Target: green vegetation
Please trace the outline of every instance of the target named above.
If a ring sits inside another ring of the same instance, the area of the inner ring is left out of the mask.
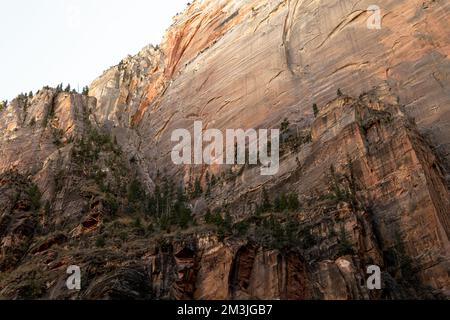
[[[288,149],[294,152],[298,152],[302,146],[312,141],[311,132],[310,130],[299,130],[297,127],[297,130],[290,130],[290,122],[286,118],[280,125],[281,138],[280,136],[281,152],[284,153]]]
[[[1,102],[0,103],[0,111],[1,111],[7,107],[8,103],[8,101],[6,100]]]
[[[37,276],[34,272],[31,274],[29,274],[28,278],[25,280],[24,285],[20,288],[19,293],[20,291],[20,297],[23,299],[31,300],[40,298],[44,293],[46,288],[45,289],[45,285],[38,275]]]
[[[194,186],[191,192],[191,198],[195,199],[196,198],[200,197],[203,193],[203,188],[202,190],[201,182],[199,178],[196,178],[194,184]]]
[[[354,210],[355,210],[361,207],[361,204],[358,200],[356,195],[358,190],[357,183],[353,173],[353,163],[349,158],[347,166],[349,173],[347,174],[338,174],[334,166],[330,166],[330,170],[329,177],[331,193],[325,196],[326,198],[337,203],[341,202],[345,202],[351,205]]]
[[[278,249],[297,248],[307,250],[311,248],[317,244],[317,240],[307,227],[299,222],[295,214],[291,213],[300,209],[300,203],[296,194],[292,193],[288,194],[279,194],[272,204],[267,190],[263,187],[261,195],[261,199],[254,215],[246,219],[233,223],[233,220],[227,208],[217,209],[212,213],[209,209],[204,218],[206,224],[216,227],[220,240],[232,236],[240,238],[246,238],[264,247],[272,249]]]
[[[128,201],[131,203],[135,203],[141,201],[145,199],[145,192],[143,188],[141,183],[136,179],[134,179],[130,184],[128,187],[127,196],[128,194]]]
[[[154,226],[162,230],[168,230],[172,227],[177,227],[183,229],[185,229],[194,224],[191,210],[188,203],[188,198],[183,188],[178,188],[178,191],[171,180],[164,178],[157,183],[154,194],[150,197],[147,197],[146,212],[147,216],[152,217],[156,222]]]
[[[205,175],[206,187],[205,196],[210,196],[212,187],[211,180],[208,170]]]
[[[36,118],[34,117],[30,120],[29,125],[31,127],[35,127],[36,123]]]
[[[64,178],[66,175],[65,171],[62,169],[57,171],[54,174],[54,182],[55,188],[56,190],[60,190],[63,186],[64,182]]]
[[[41,193],[37,185],[33,184],[28,189],[26,193],[27,193],[31,202],[32,208],[33,210],[37,210],[40,209],[41,205]]]
[[[296,210],[300,209],[300,203],[298,197],[295,193],[288,193],[290,194],[281,193],[276,197],[273,203],[271,201],[268,193],[265,187],[263,187],[261,195],[261,202],[257,207],[256,214],[258,215],[262,213],[265,213],[273,211],[274,212],[296,211]]]
[[[211,225],[215,225],[216,226],[218,230],[218,234],[220,239],[224,239],[227,236],[231,235],[233,231],[233,223],[231,215],[227,211],[224,215],[224,217],[220,214],[220,210],[216,211],[213,215],[209,210],[207,213],[204,218],[206,223]],[[242,224],[240,227],[240,232],[242,232]]]
[[[300,207],[300,203],[296,194],[292,193],[288,194],[289,195],[283,194],[279,195],[275,198],[273,208],[275,212],[283,212],[287,210],[290,211],[294,211],[299,209]]]
[[[16,101],[19,108],[20,108],[26,112],[27,112],[27,110],[30,105],[30,103],[31,97],[28,97],[28,94],[27,94],[22,93],[17,96]]]
[[[51,212],[51,205],[49,201],[47,200],[45,203],[44,208],[44,212],[45,216],[49,216]]]
[[[318,107],[316,103],[315,104],[314,102],[313,107],[314,116],[316,119],[319,114],[319,110]]]
[[[49,121],[54,118],[55,114],[55,98],[53,98],[49,105],[48,105],[46,109],[46,113],[42,121],[42,128],[46,128],[47,126]]]
[[[138,217],[134,220],[134,223],[133,224],[134,228],[139,229],[141,229],[143,227],[141,219]]]
[[[71,155],[74,165],[74,174],[82,175],[90,181],[90,186],[97,186],[93,190],[97,190],[101,195],[103,204],[107,209],[110,215],[109,218],[114,218],[121,208],[132,214],[142,209],[143,205],[136,199],[140,199],[139,193],[145,193],[139,190],[138,182],[133,180],[129,181],[127,168],[121,157],[122,152],[115,139],[113,141],[110,136],[94,128],[90,128],[82,137],[76,138],[73,142],[73,147],[71,151]],[[126,202],[124,201],[128,198],[131,198]],[[133,203],[137,200],[137,204]]]
[[[332,186],[332,191],[335,198],[339,201],[343,201],[347,199],[345,187],[344,186],[343,188],[340,180],[336,172],[334,165],[333,164],[330,168],[330,179]]]
[[[217,182],[216,176],[213,174],[211,177],[210,183],[211,181],[211,186],[215,186]]]
[[[64,136],[64,132],[62,129],[52,128],[53,142],[57,147],[61,147],[63,144],[62,140]]]
[[[338,256],[353,255],[354,253],[353,247],[351,243],[349,241],[346,235],[345,229],[346,228],[342,227],[341,230],[339,237],[339,243],[338,252]]]
[[[415,272],[413,266],[413,261],[408,255],[405,248],[401,233],[396,231],[395,238],[395,254],[398,266],[401,272],[402,279],[411,282],[416,282]]]
[[[83,87],[82,92],[83,95],[88,96],[89,94],[89,88],[90,87],[87,86]]]
[[[261,203],[258,205],[257,210],[257,214],[268,212],[272,209],[272,205],[267,191],[265,187],[262,188],[261,199]]]
[[[317,240],[310,230],[300,224],[294,216],[288,216],[286,221],[282,222],[274,216],[272,214],[271,216],[262,220],[262,222],[257,223],[255,230],[254,239],[258,244],[264,247],[280,250],[290,248],[297,248],[305,250],[311,249],[313,247],[317,244]]]
[[[281,124],[280,131],[282,134],[287,132],[289,128],[290,124],[289,120],[286,117]]]
[[[102,235],[96,239],[95,245],[97,248],[101,248],[105,247],[106,243],[106,239],[104,235]]]
[[[122,153],[120,149],[117,144],[113,142],[108,134],[104,134],[100,132],[94,128],[91,128],[88,133],[80,139],[76,139],[72,155],[77,163],[86,165],[91,164],[98,160],[101,152],[109,152],[114,154],[118,156]]]
[[[104,198],[104,203],[107,208],[108,208],[111,215],[111,216],[115,216],[117,213],[119,209],[120,205],[116,197],[110,193],[107,193],[105,200]]]

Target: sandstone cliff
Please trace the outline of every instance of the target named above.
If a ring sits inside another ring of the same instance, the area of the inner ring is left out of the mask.
[[[366,299],[440,298],[450,296],[449,264],[450,202],[449,29],[446,17],[450,12],[450,4],[445,1],[382,1],[383,25],[381,30],[366,29],[367,9],[371,1],[343,1],[275,0],[271,1],[208,0],[195,2],[175,18],[159,47],[150,46],[108,70],[91,84],[88,96],[45,88],[33,97],[21,96],[0,110],[0,207],[0,296],[10,298],[255,299]],[[170,159],[172,131],[179,128],[192,129],[194,121],[202,121],[206,128],[283,128],[281,168],[277,176],[261,177],[258,166],[174,166]],[[365,288],[366,266],[376,264],[383,270],[383,289],[375,292]],[[83,270],[83,284],[80,293],[66,290],[66,267],[77,264]]]

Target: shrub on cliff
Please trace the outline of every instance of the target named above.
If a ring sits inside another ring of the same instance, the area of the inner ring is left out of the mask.
[[[88,96],[89,94],[89,88],[90,87],[87,86],[83,87],[82,92],[83,95]]]
[[[203,189],[201,185],[201,182],[199,178],[196,178],[194,185],[191,192],[191,198],[194,199],[200,197],[203,193]]]
[[[313,106],[314,117],[315,115],[316,119],[319,114],[319,110],[317,104],[314,103]]]
[[[280,131],[282,134],[287,132],[289,128],[290,124],[289,120],[286,117],[281,124],[280,129]]]
[[[41,193],[39,189],[36,185],[33,184],[27,191],[27,193],[30,199],[32,207],[33,210],[37,210],[39,209],[41,205],[40,200],[41,202]]]
[[[346,234],[344,227],[342,227],[341,230],[339,238],[338,252],[338,256],[354,255],[354,250],[352,245],[349,241]]]
[[[29,125],[30,127],[34,127],[36,124],[36,118],[34,117],[30,120]]]
[[[266,212],[272,209],[272,205],[267,191],[265,187],[263,187],[262,194],[262,199],[261,208],[263,212]]]
[[[131,214],[142,212],[145,210],[146,200],[146,194],[144,188],[139,180],[133,179],[128,185],[126,189],[127,204],[125,208],[126,213]]]

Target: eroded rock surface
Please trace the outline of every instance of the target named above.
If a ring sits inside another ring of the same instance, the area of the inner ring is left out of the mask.
[[[448,298],[450,294],[449,105],[450,107],[448,1],[382,1],[383,29],[370,31],[366,26],[368,1],[275,0],[271,1],[207,0],[195,2],[175,18],[159,47],[150,46],[108,70],[91,84],[89,96],[45,88],[32,97],[22,95],[0,110],[0,298],[101,299],[361,299]],[[172,131],[181,128],[192,129],[194,121],[202,121],[206,129],[282,128],[280,173],[265,178],[256,165],[216,166],[174,166],[170,158]],[[79,265],[82,271],[82,291],[68,291],[65,285],[69,265]],[[368,265],[378,265],[382,271],[382,290],[368,290],[366,283]]]

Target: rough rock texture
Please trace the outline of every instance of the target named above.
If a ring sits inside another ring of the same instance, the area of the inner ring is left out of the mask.
[[[32,97],[21,96],[0,109],[0,231],[0,297],[13,298],[114,299],[361,299],[448,298],[450,294],[450,205],[449,26],[450,4],[446,1],[382,1],[383,29],[370,31],[366,26],[368,1],[275,0],[271,1],[205,0],[195,2],[175,18],[159,47],[148,46],[135,56],[128,57],[94,81],[87,96],[45,88]],[[170,159],[172,130],[183,128],[192,129],[194,121],[202,120],[205,128],[225,129],[280,128],[284,118],[290,121],[282,130],[280,171],[276,176],[261,177],[259,166],[174,166]],[[76,264],[82,268],[82,291],[69,291],[65,286],[67,266]],[[366,289],[366,266],[375,264],[382,268],[383,290]]]
[[[1,271],[7,270],[18,265],[21,259],[25,254],[33,238],[37,224],[36,217],[33,211],[33,204],[31,192],[32,188],[28,182],[17,174],[11,173],[0,176],[1,199],[0,199],[2,210],[0,217],[0,237],[1,241],[0,268]]]
[[[196,1],[183,15],[177,16],[160,47],[161,53],[156,49],[148,48],[135,57],[126,59],[118,66],[111,69],[93,83],[91,93],[99,99],[98,114],[109,114],[112,107],[128,111],[120,116],[134,124],[140,123],[140,131],[144,140],[143,152],[151,155],[155,144],[164,151],[173,128],[192,126],[193,120],[202,119],[206,126],[217,128],[270,126],[275,124],[288,115],[308,125],[312,117],[312,103],[323,105],[334,97],[338,87],[344,92],[356,96],[382,83],[388,83],[403,104],[408,115],[415,118],[422,133],[429,135],[437,152],[444,157],[444,165],[449,168],[449,117],[448,73],[450,65],[447,57],[449,49],[448,18],[450,6],[446,1],[382,1],[383,26],[381,30],[368,30],[366,26],[370,1],[316,1],[284,0],[263,2],[222,0],[218,1]]]

